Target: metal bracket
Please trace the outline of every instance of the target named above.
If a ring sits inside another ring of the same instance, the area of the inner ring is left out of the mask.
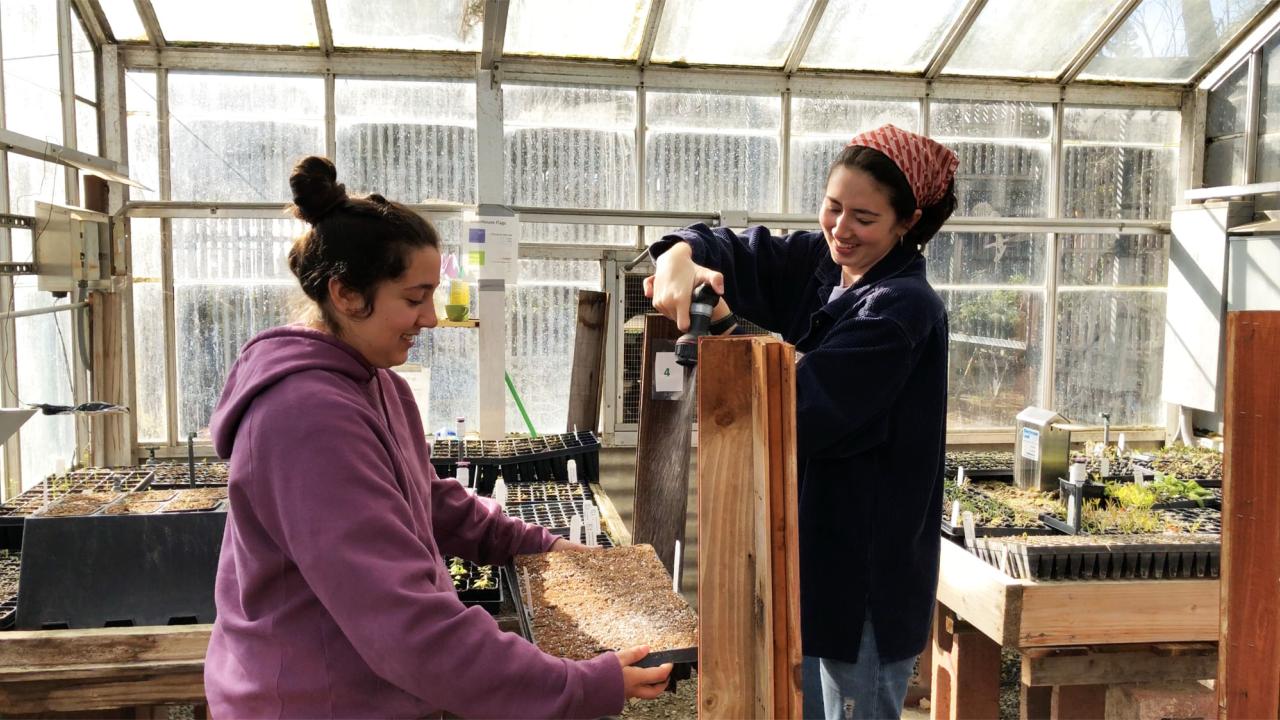
[[[27,275],[33,275],[37,274],[36,264],[32,262],[0,262],[0,276]]]
[[[30,216],[0,213],[0,228],[17,228],[34,230],[36,226],[36,217]]]

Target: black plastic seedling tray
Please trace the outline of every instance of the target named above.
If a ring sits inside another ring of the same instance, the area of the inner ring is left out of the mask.
[[[482,607],[491,614],[499,613],[504,600],[503,579],[503,569],[499,566],[486,566],[491,568],[490,587],[478,588],[474,586],[483,575],[479,565],[468,560],[460,560],[467,574],[456,577],[450,572],[456,592],[464,605]],[[455,559],[451,557],[445,568],[450,569]]]
[[[596,535],[597,546],[607,548],[615,546],[611,538],[603,532]],[[567,539],[569,534],[569,528],[552,528],[548,531],[559,537]],[[577,541],[581,543],[583,539],[580,537]]]
[[[15,551],[9,551],[0,557],[0,578],[6,589],[0,592],[0,630],[5,630],[13,627],[18,598],[18,583],[20,567],[20,554]]]
[[[1199,524],[1195,532],[1210,534],[1221,534],[1222,530],[1221,521],[1221,510],[1213,507],[1181,507],[1164,509],[1164,513],[1169,516],[1184,524]]]
[[[507,484],[507,505],[555,502],[571,502],[579,506],[584,501],[593,502],[594,498],[590,486],[580,483],[573,484],[553,482],[535,482],[529,483]]]
[[[1206,535],[1186,536],[1119,535],[1094,537],[1090,536],[987,539],[976,544],[975,552],[981,558],[1015,577],[1043,580],[1115,579],[1214,578],[1219,576],[1221,545],[1216,537]]]
[[[974,527],[975,537],[985,538],[990,537],[1005,537],[1027,535],[1031,536],[1038,535],[1052,535],[1058,532],[1053,528],[1046,525],[1025,527],[989,526],[979,526]],[[959,544],[964,544],[964,531],[963,526],[959,527],[952,526],[947,520],[942,520],[941,525],[941,534],[946,538]]]
[[[16,624],[19,629],[79,628],[210,623],[214,618],[214,581],[226,516],[224,511],[28,518],[25,527]]]
[[[528,523],[538,525],[548,529],[568,529],[571,517],[578,514],[580,518],[583,510],[579,504],[564,502],[558,503],[530,503],[506,506],[506,513],[512,517],[516,517]]]

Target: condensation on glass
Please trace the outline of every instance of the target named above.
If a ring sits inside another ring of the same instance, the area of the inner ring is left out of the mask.
[[[908,73],[922,72],[941,44],[948,30],[957,19],[965,4],[962,0],[898,0],[892,3],[881,0],[829,0],[801,64],[805,68],[869,70]]]
[[[3,66],[5,125],[7,130],[57,144],[63,144],[64,138],[60,96],[59,57],[56,13],[58,4],[45,0],[5,0],[0,6],[0,39],[4,52]]]
[[[954,150],[960,161],[956,174],[957,216],[997,217],[1042,217],[1048,215],[1048,206],[1052,119],[1053,111],[1051,105],[1022,102],[983,102],[938,100],[931,103],[930,136]]]
[[[1008,285],[1041,287],[1044,283],[1047,236],[1040,233],[988,232],[956,232],[944,231],[937,234],[925,248],[928,278],[935,287],[973,285]]]
[[[1090,108],[1069,106],[1064,109],[1063,158],[1064,218],[1117,218],[1166,221],[1175,202],[1181,116],[1178,111],[1141,108]]]
[[[559,87],[511,84],[504,88],[504,142],[506,197],[511,204],[550,207],[627,209],[636,207],[636,91],[603,87]],[[636,241],[634,227],[615,226],[524,223],[521,242],[539,242],[631,245]]]
[[[1204,180],[1206,187],[1245,184],[1246,119],[1248,104],[1248,62],[1245,61],[1209,92],[1206,120],[1206,143],[1204,163]]]
[[[92,102],[97,102],[96,71],[96,52],[74,10],[71,23],[73,79],[75,93],[78,98]]]
[[[825,193],[827,173],[831,163],[852,137],[862,131],[889,124],[911,131],[919,130],[920,105],[917,101],[829,96],[793,96],[791,103],[791,136],[788,211],[796,213],[817,213]]]
[[[217,3],[203,3],[186,0],[151,0],[163,35],[168,42],[208,42],[240,44],[304,46],[317,46],[318,42],[313,4],[307,0],[221,0]],[[372,7],[376,3],[365,3]]]
[[[171,73],[169,79],[172,196],[173,200],[281,202],[291,199],[287,181],[292,165],[303,156],[324,153],[324,83],[322,78],[211,74]]]
[[[938,291],[948,310],[950,331],[948,383],[948,426],[954,430],[1011,426],[1017,413],[1029,405],[1037,404],[1041,396],[1041,371],[1043,356],[1044,293],[1042,289],[990,288],[967,289],[957,287]]]
[[[1024,0],[988,0],[956,51],[943,68],[944,74],[1049,78],[1057,77],[1080,49],[1101,26],[1115,4],[1115,0],[1039,0],[1035,3]]]
[[[666,0],[653,52],[653,61],[661,63],[676,62],[700,64],[764,66],[781,66],[792,41],[799,32],[811,3],[806,0],[773,0],[769,2],[742,3],[737,0]]]
[[[129,222],[132,254],[133,296],[135,395],[132,410],[136,423],[139,443],[167,443],[167,389],[165,367],[168,352],[165,345],[164,304],[161,264],[161,219],[130,218]]]
[[[475,86],[473,82],[374,80],[339,78],[335,83],[335,104],[338,175],[352,192],[376,192],[394,200],[410,203],[449,202],[474,203],[476,183],[475,114]]]
[[[207,437],[207,426],[226,374],[243,344],[262,330],[291,321],[303,298],[287,263],[287,252],[294,239],[305,230],[303,223],[290,220],[237,219],[213,220],[172,220],[175,324],[176,328],[178,428],[180,440],[192,431]]]
[[[160,199],[160,167],[158,133],[158,122],[155,73],[150,71],[130,70],[125,72],[127,154],[130,177],[145,186],[144,188],[130,188],[130,197],[135,200],[152,201]]]
[[[780,204],[779,185],[781,107],[777,97],[699,92],[655,92],[647,92],[646,178],[647,206],[652,209],[683,211],[733,209],[748,209],[760,212],[778,212]]]
[[[1143,0],[1086,67],[1080,78],[1119,81],[1187,82],[1254,17],[1268,4],[1266,0]]]
[[[335,46],[352,47],[479,52],[484,5],[483,0],[435,0],[426,4],[415,0],[379,0],[375,3],[364,0],[327,0],[328,12]]]
[[[614,0],[608,3],[597,0],[564,0],[551,4],[534,0],[511,0],[503,48],[504,55],[544,55],[548,56],[636,60],[652,0]],[[565,28],[579,28],[577,32],[565,32]]]

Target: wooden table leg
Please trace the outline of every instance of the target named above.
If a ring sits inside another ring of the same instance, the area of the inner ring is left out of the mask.
[[[1052,720],[1097,720],[1106,716],[1106,685],[1061,685],[1052,687],[1051,716]]]
[[[935,615],[932,684],[932,717],[936,720],[959,720],[997,718],[999,713],[1000,645],[973,628],[956,619],[955,615],[939,604]]]
[[[1029,686],[1020,682],[1020,720],[1047,720],[1051,719],[1052,686]]]

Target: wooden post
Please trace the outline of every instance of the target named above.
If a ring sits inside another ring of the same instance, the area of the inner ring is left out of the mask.
[[[1276,370],[1276,357],[1280,356],[1280,311],[1240,311],[1228,313],[1225,412],[1225,436],[1219,658],[1216,688],[1220,717],[1277,718],[1280,714],[1280,480],[1280,374]]]
[[[999,716],[1000,645],[972,627],[958,620],[954,614],[939,603],[935,612],[931,717],[937,720],[957,720],[995,718]]]
[[[698,485],[700,635],[698,709],[700,718],[796,718],[801,717],[798,548],[795,434],[794,348],[770,337],[706,338],[700,342]]]
[[[116,254],[113,247],[110,276],[121,279],[118,288],[111,292],[92,292],[91,331],[90,399],[122,405],[127,405],[131,396],[126,387],[124,338],[125,308],[121,290],[128,271],[126,266],[115,267]],[[120,414],[94,415],[91,422],[92,434],[92,461],[95,465],[118,466],[132,464],[132,439],[127,415]],[[85,174],[83,199],[86,208],[100,212],[109,212],[109,187],[105,180]]]
[[[578,294],[578,305],[566,430],[598,430],[609,317],[609,293],[581,289]]]
[[[633,511],[633,542],[651,544],[664,565],[678,581],[682,570],[674,561],[676,541],[683,545],[688,503],[688,471],[691,448],[691,401],[655,395],[654,369],[657,353],[674,353],[674,342],[681,334],[674,322],[660,315],[650,314],[645,317],[643,342],[636,475]]]
[[[1059,685],[1052,688],[1050,717],[1054,720],[1095,720],[1106,716],[1106,685]]]

